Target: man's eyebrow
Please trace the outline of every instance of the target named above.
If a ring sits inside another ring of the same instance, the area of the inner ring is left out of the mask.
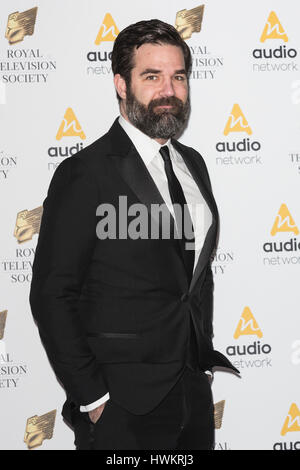
[[[176,71],[175,70],[175,74],[182,74],[186,75],[186,70],[185,69],[181,69]]]
[[[140,76],[146,75],[149,74],[157,74],[161,73],[161,70],[157,69],[146,68],[143,72],[141,72]],[[186,75],[186,70],[184,69],[179,69],[181,70],[176,70],[173,75],[182,74]]]
[[[161,72],[161,70],[148,68],[144,70],[140,75],[141,76],[148,74],[157,74]]]

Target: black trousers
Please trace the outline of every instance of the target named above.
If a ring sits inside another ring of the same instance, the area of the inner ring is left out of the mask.
[[[214,411],[210,381],[204,372],[191,370],[187,367],[182,377],[159,405],[149,413],[144,415],[133,415],[109,399],[100,418],[94,425],[90,420],[88,414],[77,411],[74,421],[75,442],[76,450],[211,450],[214,446]]]

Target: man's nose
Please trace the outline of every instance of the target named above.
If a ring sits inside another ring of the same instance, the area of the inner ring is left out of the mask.
[[[174,96],[175,93],[173,83],[171,78],[166,78],[168,77],[164,78],[160,92],[160,95],[163,96]]]

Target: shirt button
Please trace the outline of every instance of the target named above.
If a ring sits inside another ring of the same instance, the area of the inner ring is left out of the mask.
[[[188,300],[189,296],[187,293],[184,293],[181,297],[181,302],[186,302]]]

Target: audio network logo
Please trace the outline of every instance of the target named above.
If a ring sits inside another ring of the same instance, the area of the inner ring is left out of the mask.
[[[4,57],[0,58],[0,71],[3,83],[18,84],[45,83],[49,77],[49,72],[56,71],[56,61],[52,59],[51,54],[45,54],[38,48],[26,47],[22,48],[15,47],[20,43],[29,41],[29,45],[33,40],[27,38],[33,36],[38,8],[35,7],[23,12],[14,12],[9,15],[8,18],[5,36],[8,41],[9,46]]]
[[[232,165],[238,165],[247,166],[255,164],[262,164],[261,157],[257,152],[261,149],[261,145],[259,141],[253,140],[249,137],[244,137],[241,141],[240,136],[242,132],[252,137],[253,132],[239,104],[235,103],[233,106],[225,125],[223,133],[226,137],[230,135],[230,140],[221,141],[216,144],[216,149],[219,155],[216,159],[216,164],[229,166]]]
[[[59,141],[63,138],[67,137],[76,138],[80,138],[81,140],[85,140],[86,136],[72,108],[68,107],[66,111],[57,132],[56,136],[56,140]],[[77,142],[76,144],[70,147],[68,146],[55,146],[48,148],[48,156],[52,158],[62,158],[69,157],[75,154],[80,151],[83,147],[83,142]],[[48,162],[48,170],[54,170],[60,164],[61,160],[54,162]]]
[[[239,359],[233,362],[233,364],[237,369],[254,368],[261,368],[272,367],[272,360],[269,356],[272,349],[269,344],[263,344],[260,340],[263,336],[262,331],[255,318],[250,308],[246,306],[243,311],[233,335],[234,339],[238,341],[243,344],[231,345],[227,347],[226,352],[229,356],[237,358],[241,356],[245,356],[245,359]],[[252,342],[247,341],[245,342],[245,336],[256,336],[258,339]],[[263,359],[260,356],[265,355]],[[252,358],[257,355],[256,359]]]
[[[284,61],[287,59],[289,61],[297,56],[297,50],[293,48],[289,48],[283,43],[287,43],[289,39],[283,26],[277,15],[274,11],[271,11],[268,17],[260,38],[260,42],[263,43],[270,40],[274,40],[275,47],[265,48],[260,48],[254,49],[252,53],[253,57],[260,61],[253,64],[253,71],[264,72],[294,71],[298,71],[298,64],[293,61],[289,62]],[[270,62],[261,63],[261,60],[264,60],[269,58]],[[279,59],[281,61],[273,61]]]
[[[190,10],[182,9],[176,13],[175,26],[181,36],[185,40],[189,40],[188,46],[189,45],[192,57],[192,69],[190,74],[190,78],[193,79],[203,80],[208,79],[208,80],[216,78],[217,71],[223,67],[224,61],[223,57],[219,57],[212,53],[207,45],[200,44],[198,41],[198,34],[193,34],[201,31],[205,5],[200,5]]]
[[[276,266],[300,264],[300,258],[299,254],[300,248],[300,243],[296,237],[299,235],[299,230],[292,215],[289,210],[286,204],[282,204],[276,216],[270,232],[271,236],[280,238],[280,241],[268,241],[263,244],[263,251],[270,256],[263,258],[263,263],[270,266]],[[293,235],[288,240],[286,234]]]
[[[80,137],[83,141],[86,137],[85,134],[82,129],[76,116],[72,109],[73,108],[67,108],[63,119],[60,125],[56,136],[56,140],[61,140],[62,137]],[[66,155],[60,155],[63,156],[68,156]]]
[[[281,436],[286,436],[287,432],[288,433],[300,432],[300,411],[296,403],[292,403],[283,424],[281,431]],[[273,445],[273,450],[300,450],[300,441],[293,441],[288,442],[278,442]],[[300,439],[300,434],[299,437]]]
[[[95,51],[89,51],[87,54],[87,59],[89,63],[87,67],[87,75],[110,75],[112,70],[111,69],[111,53],[112,45],[119,33],[119,30],[115,21],[110,13],[106,13],[96,37],[94,44],[97,46],[103,46],[101,50]],[[97,63],[97,66],[92,66],[91,63]],[[103,43],[109,43],[107,48]]]

